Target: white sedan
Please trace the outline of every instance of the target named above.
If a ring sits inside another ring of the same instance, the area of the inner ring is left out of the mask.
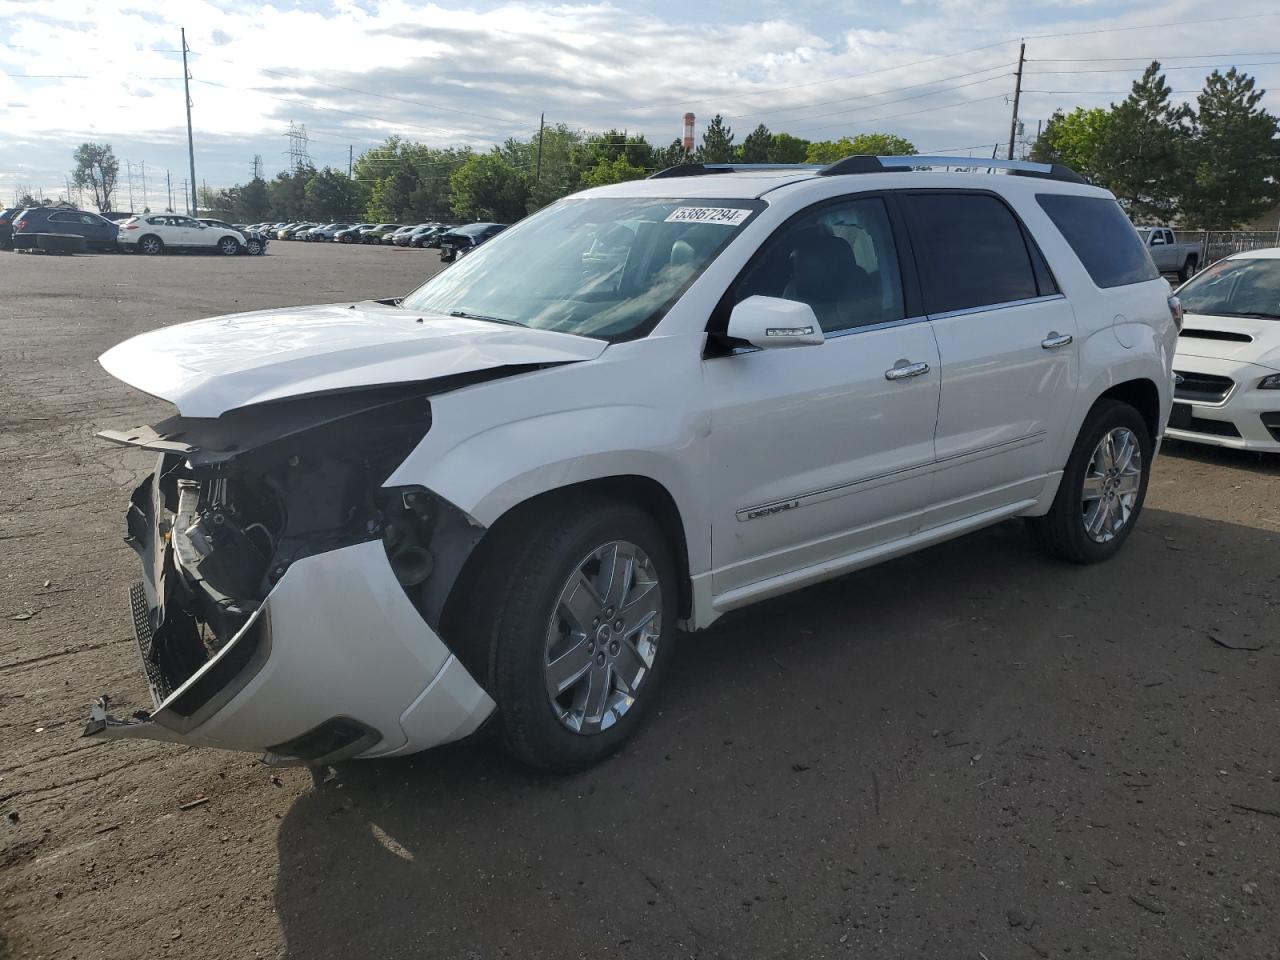
[[[1280,247],[1236,254],[1206,269],[1177,291],[1186,312],[1175,359],[1175,400],[1167,435],[1194,442],[1251,450],[1280,452]]]
[[[117,241],[123,249],[136,250],[149,255],[157,255],[168,249],[215,251],[224,255],[231,256],[239,254],[246,238],[239,232],[231,228],[212,227],[186,215],[156,214],[132,217],[120,225]]]

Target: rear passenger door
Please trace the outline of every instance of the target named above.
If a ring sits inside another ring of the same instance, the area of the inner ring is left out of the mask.
[[[941,365],[941,390],[935,446],[937,465],[930,513],[924,525],[934,526],[1037,497],[1046,474],[1062,466],[1051,459],[1068,420],[1078,378],[1074,312],[1059,290],[1040,251],[1012,209],[997,195],[983,192],[921,191],[900,194],[920,275],[924,305],[937,340]]]

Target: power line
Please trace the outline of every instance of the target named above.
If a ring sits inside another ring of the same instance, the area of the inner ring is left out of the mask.
[[[1257,56],[1261,57],[1280,56],[1280,51],[1272,52],[1258,52],[1218,53],[1206,53],[1183,55],[1151,56],[1109,57],[1060,58],[1028,58],[1028,63],[1076,63],[1089,62],[1156,61],[1163,62],[1169,60],[1214,58],[1219,59]]]
[[[1001,93],[991,96],[966,100],[918,110],[878,117],[866,118],[858,122],[877,123],[891,119],[897,119],[902,117],[911,116],[996,100],[1008,100],[1011,94]],[[823,130],[846,125],[842,123],[825,125],[810,129],[817,130]]]
[[[1161,73],[1182,70],[1188,70],[1217,69],[1224,66],[1231,67],[1242,67],[1280,64],[1280,60],[1270,60],[1268,61],[1257,61],[1231,64],[1217,63],[1182,65],[1161,67]],[[1064,70],[1028,71],[1028,75],[1062,75],[1108,73],[1132,73],[1137,71],[1135,67],[1121,67],[1119,68],[1095,68]]]

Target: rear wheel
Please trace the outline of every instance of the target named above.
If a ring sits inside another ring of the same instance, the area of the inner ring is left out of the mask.
[[[255,256],[260,255],[264,252],[262,242],[255,238],[250,238],[247,242],[246,249],[249,254]]]
[[[138,241],[138,247],[145,255],[158,255],[163,251],[164,247],[163,241],[160,238],[153,235],[149,235],[142,238]]]
[[[240,243],[233,237],[227,236],[220,239],[217,246],[218,251],[225,256],[233,256],[239,253]]]
[[[1035,538],[1050,554],[1075,563],[1093,563],[1108,559],[1118,551],[1131,532],[1141,512],[1148,483],[1153,444],[1144,419],[1131,405],[1107,399],[1096,404],[1080,433],[1064,471],[1053,506],[1045,516],[1030,519],[1029,524]]]
[[[1186,282],[1195,274],[1198,262],[1196,257],[1192,256],[1187,258],[1183,265],[1178,272],[1178,277],[1181,282]]]
[[[528,518],[491,545],[477,570],[469,578],[464,608],[457,611],[459,639],[489,664],[489,686],[498,705],[506,744],[515,756],[534,767],[565,772],[583,769],[615,753],[637,729],[653,699],[671,650],[676,618],[677,586],[675,567],[663,532],[645,512],[625,504],[601,501]]]

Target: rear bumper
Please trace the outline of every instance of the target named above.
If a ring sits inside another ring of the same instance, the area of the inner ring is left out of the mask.
[[[266,753],[268,762],[320,764],[355,756],[371,757],[412,752],[466,737],[477,729],[495,708],[492,701],[414,608],[397,581],[380,542],[364,542],[294,562],[244,626],[218,653],[171,693],[153,671],[147,671],[156,709],[133,720],[109,717],[105,701],[95,706],[84,735],[105,738],[135,737]],[[148,616],[138,616],[136,591],[134,601],[140,651],[149,648]]]

